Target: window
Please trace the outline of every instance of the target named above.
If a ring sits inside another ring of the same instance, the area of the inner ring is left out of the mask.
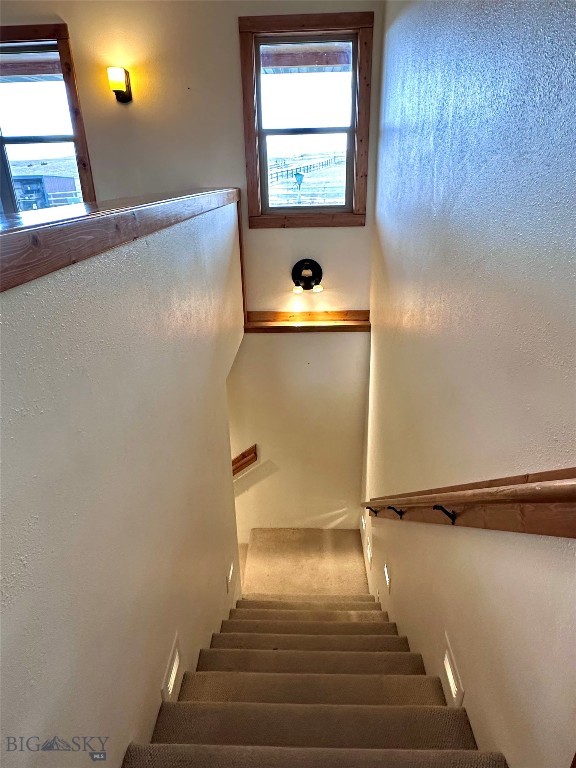
[[[277,227],[360,226],[365,225],[373,16],[372,12],[258,17],[243,17],[239,19],[243,93],[249,224],[251,228]]]
[[[6,214],[95,200],[94,190],[84,130],[81,116],[66,24],[24,26],[5,26],[0,29],[0,177],[2,212]]]

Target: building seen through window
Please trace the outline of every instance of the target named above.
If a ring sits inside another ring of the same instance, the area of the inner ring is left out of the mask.
[[[69,101],[70,88],[65,81],[58,40],[5,41],[8,26],[2,29],[4,41],[0,45],[0,165],[3,213],[13,213],[78,203],[93,196],[84,193],[79,169],[78,142],[83,140],[73,122],[73,115]]]

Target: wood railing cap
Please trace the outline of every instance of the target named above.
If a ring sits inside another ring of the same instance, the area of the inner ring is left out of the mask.
[[[240,198],[239,188],[198,188],[176,196],[162,197],[132,197],[98,203],[84,203],[0,217],[0,290],[4,291],[78,262],[98,255],[115,247],[232,203],[237,203]]]
[[[66,224],[95,216],[104,216],[132,210],[173,205],[189,205],[194,199],[199,201],[211,196],[231,193],[234,199],[229,202],[238,201],[240,193],[237,187],[211,188],[197,188],[173,195],[147,195],[110,199],[98,202],[88,202],[47,208],[6,215],[0,215],[0,238],[13,231],[32,230],[41,227]]]

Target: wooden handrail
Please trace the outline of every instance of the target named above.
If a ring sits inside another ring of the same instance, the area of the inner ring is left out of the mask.
[[[576,479],[572,479],[488,488],[409,496],[399,496],[381,497],[373,499],[364,505],[376,508],[383,508],[389,505],[402,505],[410,507],[428,506],[432,503],[438,504],[517,503],[541,503],[576,502]]]
[[[364,504],[375,516],[391,519],[478,528],[576,538],[576,467],[537,474],[540,480],[535,482],[521,482],[522,476],[507,478],[508,484],[494,485],[494,480],[435,489],[373,498]]]
[[[236,457],[232,459],[232,471],[234,476],[258,460],[257,444],[255,444],[244,451]]]

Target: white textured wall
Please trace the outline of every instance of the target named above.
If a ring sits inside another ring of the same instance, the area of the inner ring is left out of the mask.
[[[75,735],[109,735],[107,766],[119,766],[129,740],[149,740],[160,702],[160,688],[176,630],[180,636],[186,664],[194,668],[199,647],[207,644],[235,597],[226,593],[226,573],[237,555],[225,382],[243,331],[235,205],[229,205],[2,294],[2,346],[2,582],[2,765],[43,768],[54,759],[59,768],[89,764],[90,757],[61,752],[52,759],[41,753],[10,754],[4,750],[6,736],[71,737]]]
[[[574,383],[576,323],[575,294],[576,63],[574,56],[576,5],[568,2],[393,2],[388,5],[377,192],[378,247],[373,264],[371,381],[367,477],[371,496],[573,465],[576,407]],[[503,750],[511,768],[563,768],[569,765],[574,748],[575,545],[571,540],[380,520],[374,526],[371,580],[414,649],[423,652],[428,672],[442,675],[444,631],[448,631],[466,690],[465,701],[480,748]],[[382,569],[384,558],[391,564],[392,592],[386,597]]]
[[[266,0],[197,1],[169,0],[138,2],[95,0],[31,0],[24,2],[2,2],[2,23],[37,23],[60,19],[68,23],[97,194],[100,199],[143,193],[171,193],[202,185],[233,185],[246,189],[238,27],[238,17],[244,15],[349,11],[375,11],[375,31],[367,227],[351,228],[250,230],[244,227],[247,294],[249,310],[317,311],[368,308],[369,301],[370,255],[374,232],[374,199],[381,46],[384,6],[379,0],[328,1]],[[331,454],[310,428],[306,402],[300,402],[305,414],[298,431],[301,441],[319,447],[323,474],[315,494],[311,492],[287,514],[288,501],[281,501],[282,513],[275,519],[298,522],[306,510],[317,523],[357,519],[347,511],[360,500],[361,458],[365,415],[357,405],[365,400],[367,371],[366,336],[343,342],[362,361],[352,385],[345,354],[336,349],[342,336],[299,337],[298,344],[283,335],[269,341],[248,341],[252,371],[267,370],[267,358],[257,359],[259,348],[275,347],[275,360],[289,359],[295,346],[306,351],[305,360],[281,367],[292,391],[301,393],[312,376],[326,386],[341,379],[347,383],[345,400],[354,402],[354,417],[324,410],[323,427],[332,434],[341,433],[352,440],[354,453],[334,499]],[[290,274],[293,264],[305,256],[318,260],[324,269],[324,293],[294,296]],[[128,106],[118,104],[109,90],[105,68],[113,63],[129,68],[135,100]],[[286,433],[265,431],[263,420],[246,404],[256,421],[248,430],[253,434],[257,420],[262,426],[255,438],[274,455],[285,455]],[[273,481],[269,491],[295,487],[297,463],[282,460],[281,482]],[[243,517],[248,504],[255,503],[254,519],[261,521],[260,489],[238,498]],[[273,416],[281,406],[280,392],[276,400],[268,400]],[[247,363],[247,355],[243,353],[237,366]],[[239,439],[240,451],[249,444]],[[249,377],[248,369],[239,376]]]
[[[487,1],[483,2],[394,2],[389,4],[380,135],[377,212],[378,247],[373,264],[373,352],[368,480],[371,496],[575,465],[576,395],[574,384],[576,340],[576,62],[575,58],[576,4],[567,2]]]
[[[440,676],[448,699],[449,691],[443,665],[447,633],[465,692],[464,701],[479,748],[504,752],[510,768],[569,768],[574,754],[574,723],[576,719],[576,666],[573,659],[576,640],[576,544],[574,540],[383,520],[373,520],[368,529],[372,539],[373,562],[368,574],[371,593],[379,592],[383,607],[398,624],[399,633],[409,637],[411,650],[422,653],[427,673]],[[391,579],[391,592],[387,594],[383,569],[386,561]]]
[[[238,17],[244,15],[374,10],[376,14],[372,126],[367,227],[356,228],[250,230],[245,226],[248,303],[251,310],[289,310],[366,309],[369,302],[370,251],[374,220],[374,190],[381,37],[384,3],[377,0],[311,0],[224,1],[168,0],[134,2],[98,0],[32,0],[25,2],[2,2],[2,24],[47,22],[60,19],[68,24],[96,189],[99,200],[142,194],[170,194],[199,186],[237,186],[246,189],[238,24]],[[296,297],[291,293],[290,271],[294,263],[305,256],[319,261],[325,270],[325,294]],[[108,88],[105,68],[111,64],[129,68],[135,101],[128,106],[118,104]]]
[[[239,541],[247,543],[251,527],[270,527],[357,528],[362,497],[362,463],[364,454],[368,380],[369,335],[365,333],[302,333],[298,334],[249,334],[245,336],[228,381],[231,439],[233,456],[257,442],[260,453],[259,462],[234,479]]]

